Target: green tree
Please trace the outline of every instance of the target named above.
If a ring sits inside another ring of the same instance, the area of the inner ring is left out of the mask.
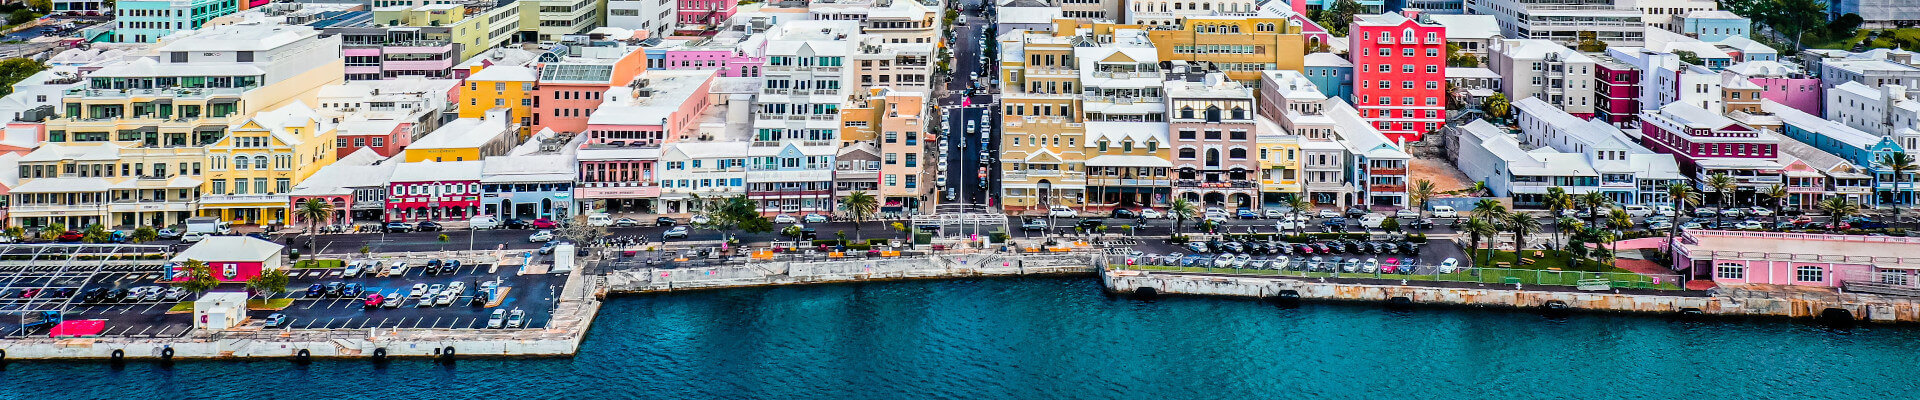
[[[1547,188],[1546,192],[1542,197],[1543,202],[1548,208],[1550,217],[1554,223],[1555,231],[1553,236],[1555,248],[1560,242],[1560,237],[1564,232],[1564,227],[1560,224],[1564,211],[1567,210],[1572,203],[1570,195],[1566,192],[1564,188],[1559,186],[1554,186]]]
[[[1409,197],[1414,203],[1422,216],[1426,217],[1429,207],[1429,202],[1436,194],[1436,187],[1434,183],[1427,179],[1417,179],[1410,187]]]
[[[1564,216],[1558,217],[1551,217],[1555,228],[1555,234],[1554,236],[1556,241],[1553,245],[1563,250],[1567,248],[1559,241],[1562,236],[1570,238],[1578,229],[1581,224],[1580,221],[1575,218]]]
[[[1504,93],[1494,93],[1487,98],[1481,106],[1488,116],[1498,120],[1503,120],[1509,117],[1511,112],[1511,103]]]
[[[28,9],[17,9],[8,14],[8,23],[14,25],[23,24],[31,21],[39,17],[41,14]]]
[[[1317,14],[1321,17],[1315,21],[1335,36],[1347,36],[1348,31],[1354,17],[1365,11],[1363,6],[1355,0],[1339,0]]]
[[[12,94],[14,85],[47,68],[41,62],[28,58],[9,58],[0,62],[0,96]]]
[[[40,231],[40,238],[46,240],[56,240],[61,235],[69,230],[67,226],[61,223],[56,222],[50,224]]]
[[[1679,57],[1680,61],[1689,64],[1699,66],[1704,66],[1705,64],[1703,60],[1694,52],[1685,50],[1676,50],[1672,52]]]
[[[1828,215],[1832,221],[1836,223],[1843,222],[1850,217],[1856,214],[1859,210],[1858,205],[1848,202],[1844,197],[1830,197],[1823,200],[1818,204],[1818,208],[1824,213]]]
[[[1476,181],[1469,190],[1473,196],[1492,196],[1492,191],[1485,181]]]
[[[1462,53],[1460,47],[1455,44],[1449,44],[1446,46],[1447,52],[1448,67],[1475,68],[1480,66],[1479,60],[1475,55]]]
[[[1497,223],[1504,220],[1508,211],[1505,206],[1500,203],[1500,201],[1492,198],[1484,198],[1474,203],[1474,208],[1470,213],[1471,216],[1483,219],[1491,223]]]
[[[27,239],[24,228],[17,226],[12,226],[4,229],[4,235],[9,238],[20,240]]]
[[[1785,200],[1789,197],[1789,193],[1783,185],[1775,184],[1768,187],[1765,191],[1760,194],[1769,199],[1772,206],[1772,213],[1768,227],[1769,229],[1773,229],[1779,225],[1779,218],[1784,212],[1784,208]]]
[[[158,236],[157,230],[148,226],[140,226],[134,230],[128,239],[135,243],[143,243],[157,240]]]
[[[1916,163],[1915,158],[1904,152],[1890,152],[1879,157],[1874,161],[1890,172],[1893,180],[1893,190],[1898,197],[1902,183],[1910,183],[1912,179],[1908,175],[1919,167]],[[1892,202],[1894,214],[1892,218],[1895,222],[1899,221],[1901,210],[1900,204],[1904,202],[1896,198]]]
[[[1293,219],[1293,224],[1296,229],[1296,234],[1304,234],[1306,220],[1302,215],[1313,207],[1312,203],[1305,198],[1304,194],[1296,194],[1285,199],[1285,205],[1292,209]]]
[[[1175,197],[1169,204],[1167,211],[1170,217],[1174,218],[1175,222],[1173,226],[1173,236],[1179,236],[1181,232],[1181,227],[1186,219],[1191,217],[1199,210],[1196,206],[1185,198],[1179,197]]]
[[[275,269],[266,271],[247,280],[246,287],[263,298],[268,298],[275,295],[282,294],[287,292],[290,279],[288,275],[284,270]]]
[[[313,236],[319,224],[332,218],[335,211],[332,203],[316,198],[312,198],[299,202],[293,213],[295,219],[307,222],[307,241],[310,246],[315,239]],[[308,256],[311,260],[314,255]]]
[[[217,286],[219,283],[208,265],[200,260],[188,260],[182,268],[185,279],[175,279],[170,284],[196,294],[207,292]]]
[[[744,195],[740,195],[719,200],[710,211],[710,220],[715,228],[723,231],[736,229],[748,233],[758,233],[771,232],[774,228],[771,220],[761,215],[755,202]]]
[[[1594,225],[1598,223],[1598,220],[1605,216],[1600,210],[1611,206],[1612,200],[1603,193],[1596,191],[1585,193],[1580,198],[1580,203],[1588,213],[1588,221],[1589,225]]]
[[[1539,225],[1537,220],[1530,214],[1526,213],[1517,212],[1508,214],[1504,225],[1506,229],[1514,235],[1514,250],[1517,258],[1524,251],[1526,242],[1526,236],[1537,230]]]
[[[1489,220],[1478,217],[1470,217],[1463,223],[1462,230],[1469,235],[1470,242],[1469,247],[1469,257],[1475,266],[1484,266],[1480,261],[1479,255],[1483,253],[1490,253],[1490,249],[1481,251],[1480,246],[1482,239],[1491,240],[1499,231],[1498,226]]]
[[[1723,213],[1728,206],[1732,194],[1736,186],[1735,179],[1724,173],[1716,173],[1708,177],[1705,185],[1715,193],[1716,200],[1715,205],[1719,207],[1721,212],[1716,212],[1714,217],[1716,227],[1721,225]]]
[[[1678,218],[1690,215],[1688,211],[1701,203],[1700,195],[1690,186],[1684,183],[1671,183],[1667,189],[1667,193],[1675,209],[1676,218],[1668,229],[1668,239],[1666,248],[1670,251],[1674,248],[1674,241],[1679,231],[1681,224]]]
[[[112,233],[106,229],[102,224],[92,224],[87,226],[82,233],[83,237],[82,241],[86,243],[107,243],[112,241]]]
[[[1623,238],[1626,230],[1631,229],[1634,225],[1631,215],[1624,210],[1620,209],[1613,209],[1606,218],[1607,226],[1614,231],[1613,236],[1616,240]],[[1613,253],[1617,253],[1618,249],[1618,242],[1613,240]]]
[[[842,207],[853,221],[856,240],[861,238],[860,223],[871,219],[878,209],[879,205],[878,199],[864,191],[854,191],[841,199]]]
[[[1834,19],[1827,27],[1827,32],[1826,36],[1832,38],[1849,38],[1855,36],[1857,29],[1864,23],[1864,19],[1856,13],[1846,13]]]
[[[52,9],[52,0],[28,0],[24,3],[31,9],[43,12],[50,12]]]
[[[1773,0],[1772,12],[1767,15],[1766,22],[1769,27],[1783,34],[1792,41],[1794,50],[1802,48],[1802,40],[1805,33],[1812,31],[1825,30],[1826,14],[1826,0]]]
[[[1398,218],[1388,218],[1381,222],[1380,228],[1382,231],[1389,232],[1399,232],[1401,227],[1397,219]]]

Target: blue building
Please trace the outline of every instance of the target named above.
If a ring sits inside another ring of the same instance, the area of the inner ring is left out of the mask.
[[[1353,64],[1340,56],[1325,52],[1307,54],[1304,60],[1304,75],[1318,88],[1321,93],[1329,98],[1339,98],[1351,103],[1353,99],[1352,81],[1353,77]]]
[[[1904,148],[1891,138],[1872,134],[1850,127],[1842,123],[1812,115],[1770,100],[1763,100],[1762,109],[1777,116],[1782,120],[1781,134],[1862,167],[1873,179],[1873,194],[1872,199],[1874,204],[1912,204],[1915,185],[1913,172],[1908,172],[1906,177],[1898,180],[1877,161],[1884,155],[1905,152]]]
[[[238,12],[238,2],[231,0],[126,0],[116,3],[113,41],[131,43],[152,43],[175,32],[198,29],[208,20]]]
[[[1730,37],[1748,37],[1752,26],[1751,20],[1737,15],[1731,12],[1719,10],[1698,10],[1687,13],[1683,18],[1681,32],[1707,42],[1717,42]]]

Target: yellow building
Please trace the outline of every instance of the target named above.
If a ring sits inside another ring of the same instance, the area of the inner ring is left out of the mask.
[[[482,69],[466,79],[465,84],[460,88],[459,118],[484,118],[490,109],[506,108],[509,116],[519,126],[527,126],[531,125],[532,97],[538,74],[533,68],[510,65],[497,65]]]
[[[462,118],[447,123],[408,146],[404,151],[404,161],[409,162],[423,162],[427,161],[444,162],[479,161],[486,157],[505,155],[515,146],[519,144],[520,125],[512,123],[506,115],[507,108],[490,110],[481,118]]]
[[[1012,213],[1039,211],[1056,205],[1080,208],[1086,203],[1086,127],[1079,113],[1078,87],[1080,71],[1074,60],[1075,36],[1056,36],[1046,33],[1028,33],[1001,44],[1004,56],[1001,60],[1002,100],[1000,173],[1002,192],[998,205]]]
[[[1284,17],[1210,16],[1192,16],[1181,21],[1177,29],[1158,29],[1149,31],[1149,37],[1159,51],[1160,60],[1181,60],[1193,62],[1209,62],[1226,73],[1230,79],[1251,84],[1260,80],[1260,70],[1303,70],[1306,45],[1301,26]]]
[[[1299,158],[1301,156],[1299,136],[1289,134],[1277,124],[1263,116],[1256,117],[1258,125],[1258,150],[1262,204],[1279,204],[1283,199],[1299,195],[1302,191],[1302,185]]]
[[[199,214],[241,224],[268,224],[288,222],[288,193],[301,181],[336,160],[335,124],[304,104],[297,103],[277,109],[262,112],[230,127],[225,137],[206,147],[206,170]]]
[[[514,42],[524,20],[538,20],[537,2],[514,2],[499,6],[488,3],[406,5],[381,7],[374,10],[373,22],[389,27],[424,28],[416,30],[425,42],[421,46],[429,46],[437,42],[449,42],[460,46],[460,59],[453,62],[472,58],[493,47]]]

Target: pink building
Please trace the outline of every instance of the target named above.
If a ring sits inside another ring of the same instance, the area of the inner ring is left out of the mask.
[[[1762,87],[1761,97],[1806,113],[1816,115],[1823,115],[1821,111],[1823,100],[1821,82],[1819,78],[1808,76],[1802,73],[1794,66],[1773,61],[1751,61],[1727,67],[1723,72],[1737,74]]]
[[[1687,230],[1677,244],[1675,268],[1697,279],[1710,279],[1719,284],[1763,284],[1836,287],[1860,284],[1885,285],[1914,288],[1920,280],[1916,273],[1920,266],[1920,242],[1920,238],[1877,236],[1698,230]]]
[[[661,146],[666,143],[696,140],[700,119],[712,105],[710,89],[717,73],[711,70],[665,71],[655,70],[635,79],[632,86],[605,91],[605,101],[589,121],[585,140],[579,152],[578,184],[574,196],[589,208],[612,213],[653,213],[659,210],[657,202],[662,192],[656,181],[655,166],[662,153]]]
[[[1355,65],[1355,106],[1363,117],[1394,142],[1417,141],[1425,134],[1439,130],[1444,122],[1445,59],[1446,49],[1445,28],[1416,12],[1410,11],[1405,15],[1394,13],[1356,16],[1348,34],[1349,54]]]
[[[1596,53],[1588,55],[1595,60],[1595,116],[1616,127],[1631,128],[1638,117],[1640,106],[1639,98],[1641,94],[1640,79],[1641,71],[1615,58],[1605,54]]]
[[[461,220],[476,214],[481,204],[481,190],[479,182],[482,174],[482,161],[427,162],[404,163],[395,167],[390,179],[386,201],[387,211],[384,215],[386,221]]]
[[[703,46],[694,48],[666,50],[663,63],[666,70],[716,70],[719,77],[760,77],[760,69],[764,62],[764,57],[755,56],[743,49],[718,48],[711,46]]]
[[[587,130],[589,118],[601,104],[603,94],[611,88],[627,85],[647,69],[646,51],[639,47],[613,43],[612,45],[580,47],[576,49],[581,55],[566,57],[556,62],[545,63],[540,66],[538,80],[532,93],[531,124],[528,131],[535,132],[550,129],[556,132],[583,132]]]
[[[733,0],[679,0],[677,10],[678,23],[683,26],[694,25],[721,25],[737,12],[738,2]]]

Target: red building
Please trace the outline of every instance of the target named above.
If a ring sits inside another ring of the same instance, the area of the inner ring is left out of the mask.
[[[427,161],[401,164],[395,168],[388,185],[387,211],[384,215],[384,221],[462,220],[477,214],[482,203],[480,181],[482,174],[482,161],[435,162]]]
[[[412,124],[396,120],[354,120],[341,123],[336,130],[336,158],[343,158],[363,148],[371,150],[383,158],[393,156],[405,148],[411,141]]]
[[[1595,118],[1600,118],[1616,127],[1629,128],[1635,125],[1640,108],[1640,71],[1627,63],[1603,54],[1590,54],[1595,60],[1595,77],[1596,89]]]
[[[1405,15],[1396,13],[1356,16],[1348,34],[1349,56],[1355,65],[1354,76],[1354,91],[1355,107],[1365,119],[1393,141],[1418,141],[1425,133],[1438,131],[1445,121],[1445,28],[1414,11],[1408,11]]]
[[[196,260],[208,265],[215,279],[221,282],[244,282],[267,271],[286,269],[280,255],[284,246],[268,241],[246,236],[208,236],[175,256],[172,260],[174,267],[173,280],[185,280],[187,276],[184,269],[188,260]]]

